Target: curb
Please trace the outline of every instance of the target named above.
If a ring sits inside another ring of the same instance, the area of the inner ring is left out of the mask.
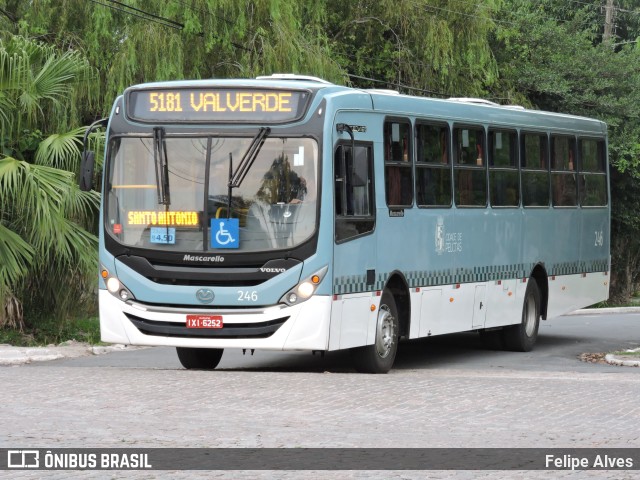
[[[617,357],[611,354],[607,354],[605,357],[605,361],[609,364],[619,366],[640,367],[640,360],[624,360]]]
[[[111,352],[118,351],[138,349],[148,347],[127,346],[118,344],[105,346],[93,346],[78,342],[71,341],[58,345],[52,345],[45,347],[16,347],[8,345],[0,345],[0,366],[14,366],[32,363],[33,362],[49,361],[64,358],[76,358],[86,356],[107,354]]]
[[[605,361],[610,364],[620,366],[640,367],[640,357],[626,358],[624,353],[619,353],[618,355],[612,354],[607,354],[605,357]],[[624,351],[631,354],[640,352],[640,348],[637,348]]]
[[[611,308],[592,308],[582,309],[576,310],[572,312],[564,314],[564,316],[585,315],[615,314],[636,314],[640,313],[640,307],[615,307]]]

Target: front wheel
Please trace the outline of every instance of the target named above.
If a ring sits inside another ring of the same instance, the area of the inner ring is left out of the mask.
[[[352,349],[351,354],[356,370],[363,373],[387,373],[393,365],[397,351],[398,343],[399,322],[397,309],[394,298],[389,292],[384,292],[381,299],[376,325],[375,340],[373,345],[369,345]]]
[[[529,279],[525,295],[523,306],[522,319],[520,324],[505,327],[503,331],[505,346],[507,350],[526,352],[530,351],[533,347],[537,339],[541,312],[540,303],[541,303],[539,290],[535,280]]]
[[[223,353],[223,349],[190,348],[184,347],[176,347],[177,354],[180,362],[185,369],[213,370],[219,363]]]

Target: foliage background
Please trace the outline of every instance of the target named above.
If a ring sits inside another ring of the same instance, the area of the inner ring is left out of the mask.
[[[275,72],[291,72],[319,76],[336,83],[362,87],[394,88],[408,94],[444,97],[484,97],[494,101],[599,118],[609,124],[613,219],[612,232],[612,298],[625,302],[640,283],[640,215],[638,211],[640,167],[640,8],[634,0],[353,0],[170,0],[153,2],[133,0],[0,0],[0,325],[10,321],[19,327],[23,307],[29,323],[47,314],[62,318],[95,305],[95,295],[89,295],[97,268],[95,227],[98,195],[80,193],[75,186],[81,139],[87,124],[108,114],[114,99],[130,84],[159,80],[190,78],[252,77]],[[612,8],[614,29],[606,33],[606,8]]]

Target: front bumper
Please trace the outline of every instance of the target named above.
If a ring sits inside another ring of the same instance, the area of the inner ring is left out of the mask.
[[[296,306],[277,305],[269,307],[240,309],[208,308],[184,308],[177,306],[170,307],[142,304],[138,302],[123,302],[105,290],[99,290],[101,338],[103,342],[135,345],[196,347],[201,348],[231,348],[281,350],[328,350],[332,298],[329,296],[315,296]],[[187,314],[222,315],[224,325],[223,329],[186,329]]]

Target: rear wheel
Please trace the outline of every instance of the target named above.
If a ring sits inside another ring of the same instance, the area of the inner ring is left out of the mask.
[[[385,291],[382,296],[378,313],[376,324],[375,340],[373,345],[369,345],[352,349],[351,353],[356,370],[363,373],[387,373],[391,368],[394,362],[397,351],[398,343],[399,322],[397,309],[394,298],[390,293]]]
[[[505,327],[503,332],[505,346],[507,350],[527,352],[531,350],[537,339],[540,319],[540,295],[536,280],[529,279],[525,295],[523,306],[522,319],[520,324]]]
[[[223,349],[190,348],[182,347],[176,347],[177,354],[181,364],[184,368],[189,369],[212,370],[219,364],[223,353]]]

